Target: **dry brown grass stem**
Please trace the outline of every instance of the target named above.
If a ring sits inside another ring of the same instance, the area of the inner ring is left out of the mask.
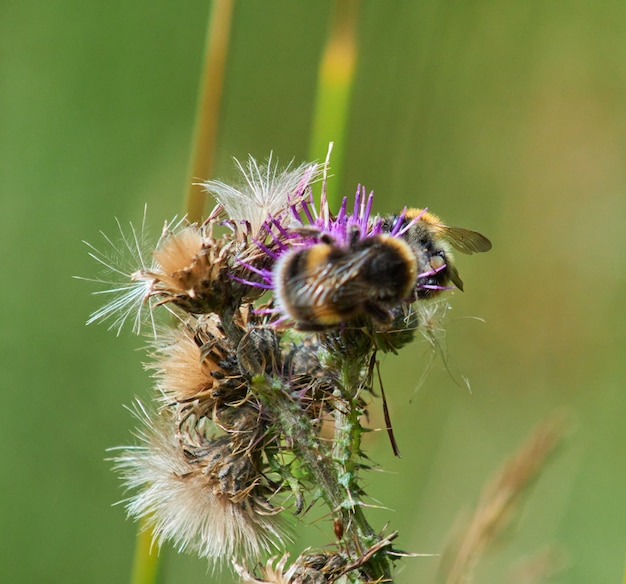
[[[195,124],[190,167],[190,176],[186,180],[187,189],[186,212],[190,222],[199,221],[203,215],[207,195],[202,185],[198,184],[198,179],[204,180],[211,177],[217,139],[220,105],[225,67],[229,41],[234,0],[221,0],[213,3],[207,39]]]
[[[566,425],[563,414],[556,414],[551,416],[536,429],[522,446],[485,485],[476,508],[467,525],[448,547],[444,553],[440,572],[441,580],[447,584],[468,584],[472,582],[475,569],[484,553],[498,538],[511,522],[515,511],[528,488],[541,473],[549,456],[561,440]]]

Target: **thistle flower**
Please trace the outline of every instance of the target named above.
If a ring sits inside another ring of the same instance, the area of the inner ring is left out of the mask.
[[[273,237],[274,247],[271,251],[264,243],[258,246],[274,258],[273,267],[265,269],[246,264],[247,269],[263,279],[263,283],[247,282],[273,291],[275,303],[267,312],[278,316],[275,325],[290,320],[295,322],[298,329],[316,331],[338,326],[367,316],[378,325],[389,325],[394,319],[393,310],[405,301],[415,300],[414,290],[420,287],[419,278],[425,275],[418,273],[418,253],[402,238],[420,217],[404,222],[404,210],[394,224],[383,230],[384,222],[380,217],[372,217],[373,192],[367,196],[364,187],[359,187],[356,192],[352,213],[348,212],[348,199],[344,198],[337,216],[331,214],[326,199],[322,197],[319,213],[311,201],[303,201],[300,209],[290,208],[296,221],[286,228],[273,218],[268,228]]]
[[[332,214],[325,196],[326,169],[310,163],[280,172],[270,157],[263,166],[250,157],[246,166],[237,162],[242,178],[237,188],[215,180],[203,184],[218,197],[217,205],[202,224],[174,221],[164,226],[160,239],[150,253],[144,242],[144,227],[122,235],[121,245],[104,236],[113,253],[90,252],[101,265],[125,282],[108,285],[104,293],[119,294],[89,320],[111,319],[118,330],[130,319],[136,332],[147,312],[154,335],[149,366],[155,379],[154,408],[136,407],[139,445],[123,448],[114,461],[132,495],[126,500],[127,513],[151,526],[158,542],[170,541],[181,550],[191,550],[216,562],[231,561],[248,582],[329,584],[346,577],[351,581],[381,581],[391,579],[392,536],[377,534],[365,520],[359,472],[369,466],[360,446],[367,391],[372,392],[377,350],[397,351],[411,339],[425,313],[418,307],[425,297],[437,294],[448,280],[462,282],[437,238],[445,231],[430,214],[424,227],[425,210],[405,210],[390,219],[372,215],[373,195],[358,187],[352,207],[345,197],[337,214]],[[288,509],[300,514],[320,498],[330,507],[334,532],[341,543],[337,550],[303,554],[286,570],[286,557],[267,563],[259,579],[241,566],[283,547],[286,537],[281,515]],[[157,327],[154,314],[161,306],[178,317],[171,327]],[[321,205],[315,205],[310,185],[323,173]],[[472,251],[485,251],[485,240],[474,237]]]

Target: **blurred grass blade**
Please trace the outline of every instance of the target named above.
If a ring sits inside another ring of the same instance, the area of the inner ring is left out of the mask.
[[[187,180],[186,215],[191,222],[200,220],[203,216],[206,199],[206,194],[200,185],[193,184],[196,179],[208,179],[212,174],[217,133],[225,64],[228,48],[234,0],[215,0],[212,7],[206,44],[205,57],[198,100],[191,157],[190,169]]]
[[[348,114],[358,50],[356,39],[359,0],[334,0],[331,27],[327,42],[320,64],[310,146],[310,160],[322,159],[330,141],[335,142],[333,158],[333,171],[334,179],[328,193],[331,206],[336,206],[338,202],[337,190],[341,185],[340,174],[343,162],[346,137]]]
[[[187,191],[185,211],[190,222],[199,221],[203,216],[206,194],[199,185],[193,184],[195,178],[205,179],[211,177],[217,135],[218,121],[223,80],[234,0],[215,0],[212,7],[206,42],[205,57],[200,86],[192,146],[190,169],[187,179]],[[152,546],[153,534],[150,528],[141,528],[137,537],[131,584],[154,584],[157,578],[159,558],[158,548]]]
[[[159,551],[156,545],[153,546],[153,537],[152,530],[142,525],[140,528],[137,536],[135,554],[131,579],[131,584],[153,584],[157,581],[159,558]]]
[[[531,435],[526,441],[505,463],[486,484],[481,494],[480,499],[466,527],[454,537],[443,554],[440,570],[440,580],[448,584],[468,584],[474,581],[475,568],[484,554],[504,532],[506,527],[511,523],[524,495],[542,472],[549,457],[561,442],[567,427],[567,417],[561,412],[556,412],[547,418]]]

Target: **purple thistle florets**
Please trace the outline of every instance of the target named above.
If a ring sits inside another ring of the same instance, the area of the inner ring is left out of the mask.
[[[391,322],[393,309],[404,301],[411,302],[416,299],[416,289],[430,285],[427,280],[446,266],[431,267],[419,260],[420,251],[412,248],[404,239],[405,234],[420,220],[425,210],[406,220],[406,208],[397,216],[387,219],[372,215],[374,194],[359,184],[350,213],[348,197],[344,197],[337,215],[332,215],[324,189],[318,210],[312,195],[290,205],[290,223],[285,222],[286,217],[270,217],[264,224],[266,241],[254,240],[255,244],[270,260],[267,266],[260,267],[242,262],[243,266],[255,275],[257,279],[245,278],[241,280],[245,284],[273,292],[274,304],[258,309],[259,313],[277,316],[274,325],[280,325],[289,320],[295,320],[299,329],[316,330],[338,325],[357,316],[372,316],[379,324]]]
[[[272,243],[269,245],[255,238],[254,242],[274,263],[288,251],[305,249],[320,243],[331,243],[337,247],[347,249],[358,241],[374,236],[383,234],[383,218],[372,215],[374,192],[367,195],[364,187],[359,185],[355,194],[352,213],[348,213],[348,197],[344,197],[337,215],[331,214],[327,199],[323,194],[318,212],[312,194],[308,199],[300,199],[297,204],[289,205],[293,220],[289,223],[271,216],[263,225]],[[263,278],[263,282],[248,282],[250,285],[273,290],[274,275],[272,269],[260,269],[242,262],[245,267]],[[391,229],[385,232],[390,236],[400,237],[419,219],[416,218],[407,223],[403,222],[406,211],[406,207],[394,222]]]

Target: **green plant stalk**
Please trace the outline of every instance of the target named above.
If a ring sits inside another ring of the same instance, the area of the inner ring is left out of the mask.
[[[190,167],[187,177],[186,188],[186,215],[190,222],[200,221],[203,216],[206,200],[206,193],[196,181],[211,178],[212,174],[217,140],[219,116],[225,66],[228,49],[234,0],[215,0],[213,3],[206,43],[205,56],[197,107]]]
[[[153,535],[152,530],[146,526],[143,520],[137,538],[131,578],[131,584],[152,584],[157,581],[159,561],[159,556],[158,547],[153,544]]]
[[[323,155],[327,151],[329,142],[334,142],[333,165],[335,179],[329,189],[329,199],[333,204],[339,201],[337,193],[341,186],[340,173],[344,158],[349,107],[352,91],[358,51],[356,39],[356,34],[359,0],[336,0],[334,4],[330,32],[320,63],[316,96],[315,100],[310,143],[310,160],[323,159]]]
[[[360,452],[361,427],[358,420],[359,412],[355,394],[351,400],[345,400],[342,396],[343,407],[349,407],[347,412],[336,411],[335,416],[336,439],[332,451],[318,438],[310,420],[302,411],[299,403],[291,398],[289,388],[278,380],[270,381],[266,376],[257,376],[253,381],[255,392],[266,404],[269,410],[276,413],[281,432],[290,443],[295,455],[301,462],[334,516],[343,523],[345,541],[354,542],[359,553],[363,553],[379,540],[379,536],[369,524],[363,512],[359,489],[356,484],[356,465],[353,458]],[[377,554],[368,561],[368,566],[377,580],[391,581],[392,574],[390,562],[384,554]],[[334,457],[335,448],[339,455]],[[336,446],[340,440],[342,446]]]
[[[199,185],[194,184],[196,178],[205,179],[210,177],[212,172],[217,134],[220,104],[234,0],[216,0],[213,4],[209,20],[205,50],[205,54],[196,114],[190,166],[186,181],[186,194],[185,213],[190,222],[201,221],[206,201],[206,194]],[[142,522],[136,542],[131,579],[131,584],[153,584],[157,581],[159,558],[158,548],[152,546],[153,534],[146,522]]]
[[[335,409],[334,414],[335,419],[333,457],[341,472],[345,473],[340,479],[354,500],[354,504],[348,507],[357,530],[357,537],[363,544],[362,552],[375,543],[380,538],[366,520],[360,498],[362,494],[357,482],[358,464],[355,459],[361,454],[361,438],[363,430],[359,420],[363,412],[358,402],[363,382],[363,371],[367,364],[361,360],[348,358],[343,363],[342,369],[340,393],[342,402],[346,403],[348,407],[340,407]],[[369,561],[369,565],[375,570],[376,577],[382,577],[387,581],[391,581],[392,577],[391,567],[388,560],[384,555],[378,554]]]

